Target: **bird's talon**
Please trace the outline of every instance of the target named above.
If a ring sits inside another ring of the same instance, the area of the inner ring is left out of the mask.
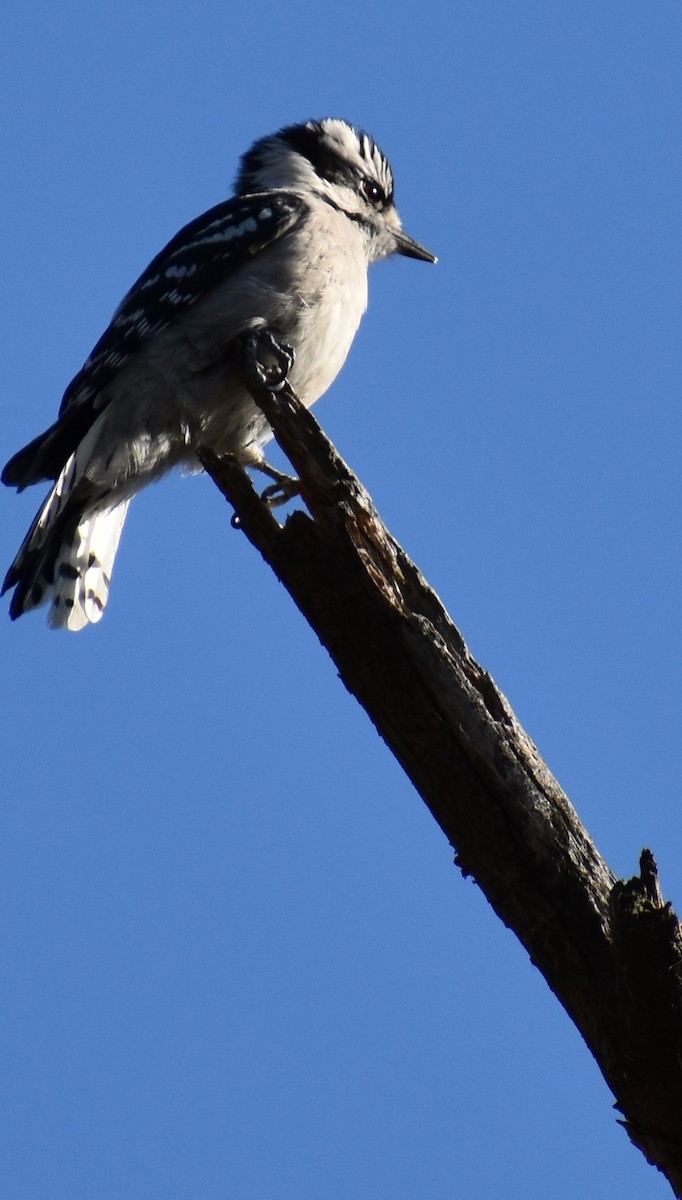
[[[261,494],[261,500],[271,508],[280,506],[288,502],[292,497],[300,492],[300,481],[292,477],[283,476],[280,480],[267,486]]]
[[[295,359],[295,353],[292,347],[279,342],[268,328],[252,331],[246,339],[246,357],[248,366],[261,384],[271,392],[278,392],[284,387]]]

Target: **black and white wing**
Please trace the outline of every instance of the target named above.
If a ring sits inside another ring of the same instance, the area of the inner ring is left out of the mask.
[[[183,227],[150,263],[120,304],[110,323],[84,365],[66,389],[55,424],[9,460],[2,474],[2,483],[20,488],[44,479],[56,479],[69,456],[88,431],[106,403],[102,393],[148,338],[160,332],[244,263],[291,230],[308,209],[300,195],[282,190],[237,196],[218,205]]]

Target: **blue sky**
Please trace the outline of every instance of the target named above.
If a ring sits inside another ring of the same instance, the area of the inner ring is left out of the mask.
[[[5,237],[2,461],[53,420],[62,394],[132,281],[176,228],[226,195],[240,154],[256,136],[307,116],[343,115],[369,129],[392,158],[405,228],[440,256],[437,268],[400,259],[372,270],[369,312],[343,373],[315,412],[524,722],[616,873],[632,875],[644,844],[656,853],[666,895],[682,910],[679,797],[680,403],[682,16],[678,3],[481,1],[413,6],[346,3],[337,15],[316,5],[10,3],[0,48]],[[169,478],[131,506],[104,621],[76,636],[48,632],[42,613],[0,625],[2,704],[3,1143],[0,1189],[9,1200],[262,1200],[393,1200],[601,1195],[647,1200],[670,1193],[616,1125],[610,1095],[580,1038],[513,936],[503,928],[474,884],[460,878],[445,840],[281,587],[229,521],[229,510],[207,479]],[[42,494],[2,494],[1,548],[8,565]]]

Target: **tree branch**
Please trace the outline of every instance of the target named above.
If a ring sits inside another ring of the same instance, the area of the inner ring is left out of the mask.
[[[332,657],[347,688],[357,698],[405,770],[455,850],[455,860],[465,874],[473,876],[504,923],[514,931],[585,1039],[616,1099],[624,1127],[634,1144],[667,1176],[677,1197],[682,1194],[682,933],[670,905],[662,901],[653,855],[643,851],[639,877],[618,882],[597,850],[566,797],[489,674],[474,659],[435,593],[382,523],[368,495],[286,382],[276,394],[249,375],[248,385],[300,479],[300,492],[310,515],[296,510],[281,526],[238,462],[201,451],[201,462],[234,509],[240,527],[276,573]]]

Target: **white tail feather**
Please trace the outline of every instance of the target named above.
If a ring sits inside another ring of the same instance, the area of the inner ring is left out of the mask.
[[[45,598],[52,602],[47,623],[54,628],[66,628],[75,631],[100,620],[107,602],[113,565],[129,503],[128,498],[116,505],[85,516],[78,525],[72,540],[62,546],[55,563],[54,580]]]

